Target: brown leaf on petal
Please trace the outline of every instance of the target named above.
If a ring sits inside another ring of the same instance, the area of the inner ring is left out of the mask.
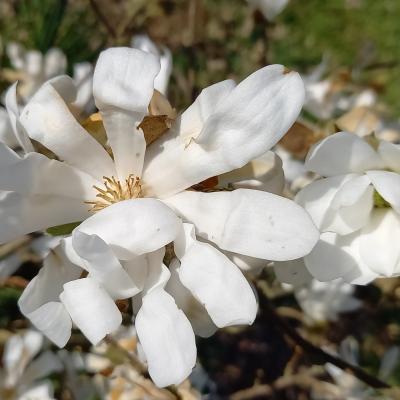
[[[137,126],[143,130],[146,142],[147,145],[151,144],[166,132],[169,130],[172,125],[173,120],[166,115],[160,115],[156,116],[145,116],[141,123]]]

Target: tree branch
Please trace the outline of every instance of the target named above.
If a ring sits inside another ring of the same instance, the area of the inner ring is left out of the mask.
[[[326,363],[330,363],[347,372],[351,372],[356,377],[371,387],[378,389],[383,388],[389,388],[391,386],[372,375],[371,375],[359,367],[351,364],[338,357],[326,352],[305,339],[285,320],[279,316],[274,308],[258,286],[259,300],[262,310],[266,312],[270,318],[294,344],[299,346],[306,352],[314,356],[321,364]]]

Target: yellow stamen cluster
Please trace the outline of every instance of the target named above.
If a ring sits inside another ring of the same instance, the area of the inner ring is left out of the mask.
[[[141,196],[141,185],[140,178],[132,174],[130,174],[123,184],[113,176],[111,178],[103,176],[104,181],[103,182],[105,188],[103,189],[96,186],[92,186],[97,190],[98,194],[96,196],[97,200],[93,201],[85,201],[85,203],[91,205],[92,207],[90,211],[97,212],[113,204],[125,200],[134,199]]]

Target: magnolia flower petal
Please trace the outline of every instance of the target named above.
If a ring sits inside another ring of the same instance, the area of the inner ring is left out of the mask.
[[[39,142],[52,151],[61,159],[100,180],[104,176],[110,176],[115,175],[115,169],[111,158],[103,147],[78,123],[69,110],[67,105],[57,90],[58,81],[62,78],[66,81],[67,77],[60,77],[60,79],[46,83],[40,88],[28,103],[23,110],[20,119],[21,123],[28,133],[29,137]]]
[[[304,259],[305,265],[313,277],[322,282],[329,281],[339,278],[348,274],[361,274],[358,265],[359,258],[350,248],[354,235],[341,236],[330,232],[322,234],[320,239],[312,251]]]
[[[152,144],[146,154],[143,178],[145,183],[144,188],[148,194],[160,197],[168,197],[208,178],[239,168],[268,151],[286,132],[297,118],[304,100],[304,88],[300,76],[295,73],[286,73],[283,66],[275,65],[263,68],[251,75],[218,101],[216,107],[207,118],[203,119],[201,114],[196,115],[196,108],[201,105],[201,101],[194,109],[189,107],[190,113],[186,119],[185,112],[174,128],[180,135],[173,131]]]
[[[52,341],[59,347],[63,347],[70,337],[72,325],[71,319],[64,307],[59,301],[59,296],[63,289],[63,284],[73,280],[78,279],[81,273],[81,269],[70,263],[64,263],[58,255],[58,249],[51,253],[44,260],[44,265],[40,270],[37,276],[31,280],[21,296],[18,302],[21,311],[32,323],[35,327],[41,331]]]
[[[164,46],[162,48],[158,48],[154,42],[150,39],[148,35],[144,34],[138,34],[133,37],[131,41],[131,47],[153,54],[159,57],[161,68],[154,81],[154,88],[160,92],[165,95],[167,91],[169,81],[172,71],[172,55],[169,49]]]
[[[17,81],[6,91],[5,101],[6,107],[8,114],[11,127],[15,136],[15,139],[20,146],[21,146],[25,153],[34,151],[34,148],[29,137],[18,119],[20,114],[17,99]]]
[[[102,286],[110,295],[114,299],[122,299],[134,296],[141,290],[130,277],[110,248],[100,237],[94,234],[90,235],[77,230],[73,235],[72,243],[75,250],[79,256],[86,260],[86,268],[89,273],[89,276],[99,282]]]
[[[261,190],[276,194],[281,194],[285,183],[285,178],[280,157],[273,152],[270,151],[260,157],[251,161],[243,167],[218,176],[218,182],[219,186],[225,187],[229,185],[236,189],[240,188],[244,188]]]
[[[230,261],[227,257],[210,244],[199,242],[193,238],[194,226],[186,223],[191,228],[192,232],[187,230],[182,232],[175,242],[182,240],[189,244],[184,254],[180,254],[181,267],[177,270],[181,282],[206,309],[216,326],[221,327],[244,324],[252,324],[256,316],[257,310],[257,302],[254,294],[249,284],[237,266]]]
[[[345,132],[339,132],[324,139],[313,146],[308,153],[305,164],[307,169],[320,175],[325,176],[332,176],[353,173],[360,173],[370,169],[378,169],[383,167],[383,161],[375,150],[365,141],[356,135]]]
[[[144,115],[139,113],[131,114],[120,111],[103,111],[102,116],[104,125],[107,135],[108,141],[112,149],[116,168],[119,179],[123,182],[131,175],[141,177],[146,147],[146,143],[143,131],[137,127]]]
[[[290,284],[296,287],[304,285],[312,281],[312,276],[306,267],[304,263],[304,259],[299,259],[295,260],[281,262],[274,262],[273,266],[276,277],[280,282]]]
[[[143,132],[136,127],[147,113],[147,109],[154,91],[154,80],[161,67],[156,56],[139,50],[127,48],[112,48],[104,51],[100,54],[93,77],[93,92],[97,106],[102,113],[103,120],[109,142],[112,149],[119,179],[125,180],[130,174],[141,176],[146,145]]]
[[[112,48],[105,50],[101,53],[97,62],[94,74],[93,91],[97,107],[101,110],[114,109],[120,109],[131,112],[140,112],[146,115],[148,105],[153,94],[154,86],[154,79],[160,68],[159,60],[152,54],[135,49],[122,47],[118,48]]]
[[[165,290],[172,295],[177,305],[184,313],[189,320],[193,328],[195,334],[201,337],[205,338],[209,337],[215,333],[217,329],[217,327],[212,320],[210,316],[205,308],[182,283],[179,276],[178,270],[180,266],[178,259],[173,259],[169,266],[170,276],[165,287]]]
[[[362,227],[368,222],[373,205],[373,188],[370,180],[368,176],[362,175],[353,178],[344,183],[338,190],[333,198],[324,221],[321,227],[323,231],[330,231],[345,235],[354,232]]]
[[[44,73],[47,79],[60,75],[64,74],[66,70],[67,66],[67,59],[64,53],[58,48],[51,48],[46,52],[44,59]]]
[[[386,141],[381,141],[378,148],[378,152],[383,159],[387,167],[388,167],[394,171],[400,173],[400,145],[391,143]]]
[[[157,289],[147,294],[143,299],[143,304],[136,317],[135,322],[138,337],[143,348],[148,364],[150,376],[157,386],[162,387],[174,384],[179,384],[187,378],[195,364],[196,360],[196,347],[194,334],[190,323],[182,311],[178,309],[172,297],[162,289]]]
[[[50,159],[41,154],[33,152],[21,157],[7,146],[0,142],[0,166],[1,170],[0,179],[0,189],[8,191],[13,191],[21,194],[32,195],[52,195],[68,197],[74,199],[90,199],[93,195],[93,185],[99,185],[99,182],[94,179],[89,175],[60,161]]]
[[[392,172],[384,171],[368,171],[367,174],[375,188],[380,195],[400,214],[400,174]]]
[[[359,244],[360,255],[364,263],[374,272],[380,275],[389,277],[396,273],[400,273],[400,247],[396,245],[387,245],[393,242],[393,238],[400,238],[400,216],[395,212],[389,208],[385,209],[375,209],[371,216],[370,224],[363,229],[360,235]]]
[[[92,344],[96,345],[108,334],[112,333],[121,325],[122,317],[120,312],[114,302],[104,289],[93,278],[83,278],[64,284],[64,290],[59,297],[61,301],[70,315],[72,320]]]
[[[335,196],[343,185],[350,180],[358,176],[354,174],[347,175],[341,175],[318,180],[311,183],[297,193],[295,200],[298,204],[305,208],[312,218],[317,227],[321,230],[330,220],[332,216],[331,204]]]
[[[177,212],[184,220],[194,224],[198,235],[216,244],[222,249],[257,258],[279,261],[284,261],[301,257],[309,253],[319,238],[319,234],[308,214],[302,208],[292,201],[266,192],[244,189],[240,189],[230,192],[223,192],[205,193],[190,191],[184,191],[163,201]]]
[[[0,192],[0,243],[7,242],[25,234],[55,226],[74,222],[78,222],[88,217],[88,207],[82,201],[64,197],[52,196],[26,196],[11,192]]]
[[[73,236],[77,232],[83,232],[87,234],[96,234],[110,246],[118,259],[126,260],[134,256],[154,251],[169,243],[174,240],[179,231],[181,223],[180,219],[172,212],[172,210],[156,199],[144,198],[129,200],[119,202],[107,207],[86,220],[75,229]]]

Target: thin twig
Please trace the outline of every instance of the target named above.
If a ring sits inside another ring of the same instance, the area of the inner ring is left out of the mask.
[[[350,371],[353,375],[371,387],[376,388],[390,388],[390,385],[371,375],[359,367],[351,364],[338,357],[326,352],[305,339],[285,320],[278,315],[276,311],[267,298],[263,295],[262,290],[259,290],[259,300],[262,310],[266,312],[271,319],[284,333],[294,344],[300,346],[305,352],[313,355],[321,364],[328,363],[333,364],[346,372]]]

